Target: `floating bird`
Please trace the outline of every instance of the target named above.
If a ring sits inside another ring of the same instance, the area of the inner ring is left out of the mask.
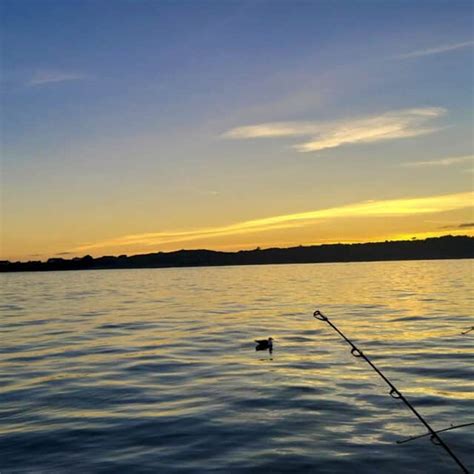
[[[256,349],[256,351],[269,350],[269,352],[272,352],[273,346],[273,339],[274,338],[270,337],[268,339],[258,340],[254,340],[257,344]]]

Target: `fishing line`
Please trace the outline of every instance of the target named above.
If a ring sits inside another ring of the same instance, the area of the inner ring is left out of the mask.
[[[395,399],[401,400],[411,411],[426,428],[429,431],[430,439],[435,445],[442,446],[449,455],[458,465],[465,474],[469,474],[468,470],[457,456],[453,453],[449,447],[440,437],[437,433],[419,413],[413,406],[395,386],[375,365],[352,341],[345,336],[343,332],[338,329],[329,319],[318,310],[313,313],[313,317],[321,321],[325,322],[335,330],[351,347],[351,353],[354,357],[364,359],[379,376],[383,379],[390,389],[389,395]]]
[[[466,423],[454,426],[453,424],[449,427],[443,429],[437,430],[436,429],[436,433],[439,433],[452,430],[474,425],[474,422],[469,422],[471,423]],[[431,435],[431,433],[427,433],[419,435],[415,436],[412,436],[406,439],[402,440],[397,440],[396,443],[398,444],[402,444]]]

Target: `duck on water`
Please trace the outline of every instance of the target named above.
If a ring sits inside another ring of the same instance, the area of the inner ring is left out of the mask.
[[[256,349],[256,351],[269,350],[270,354],[272,352],[273,348],[273,339],[274,338],[270,337],[268,339],[258,340],[254,340],[257,344]]]

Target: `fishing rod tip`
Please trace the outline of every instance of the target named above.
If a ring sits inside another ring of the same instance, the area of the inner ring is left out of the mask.
[[[319,320],[324,321],[328,321],[328,318],[322,314],[319,310],[315,310],[313,314],[313,318],[314,317]]]

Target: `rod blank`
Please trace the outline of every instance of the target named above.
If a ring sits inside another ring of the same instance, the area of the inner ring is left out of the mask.
[[[383,379],[390,389],[389,395],[393,398],[401,400],[426,428],[431,436],[431,441],[435,444],[443,447],[450,457],[452,458],[465,474],[469,474],[468,470],[457,456],[452,451],[446,443],[439,436],[422,416],[394,385],[375,365],[351,340],[330,321],[328,317],[324,315],[318,310],[313,313],[313,317],[321,321],[325,322],[335,330],[351,347],[351,353],[354,357],[364,359],[379,376]]]

